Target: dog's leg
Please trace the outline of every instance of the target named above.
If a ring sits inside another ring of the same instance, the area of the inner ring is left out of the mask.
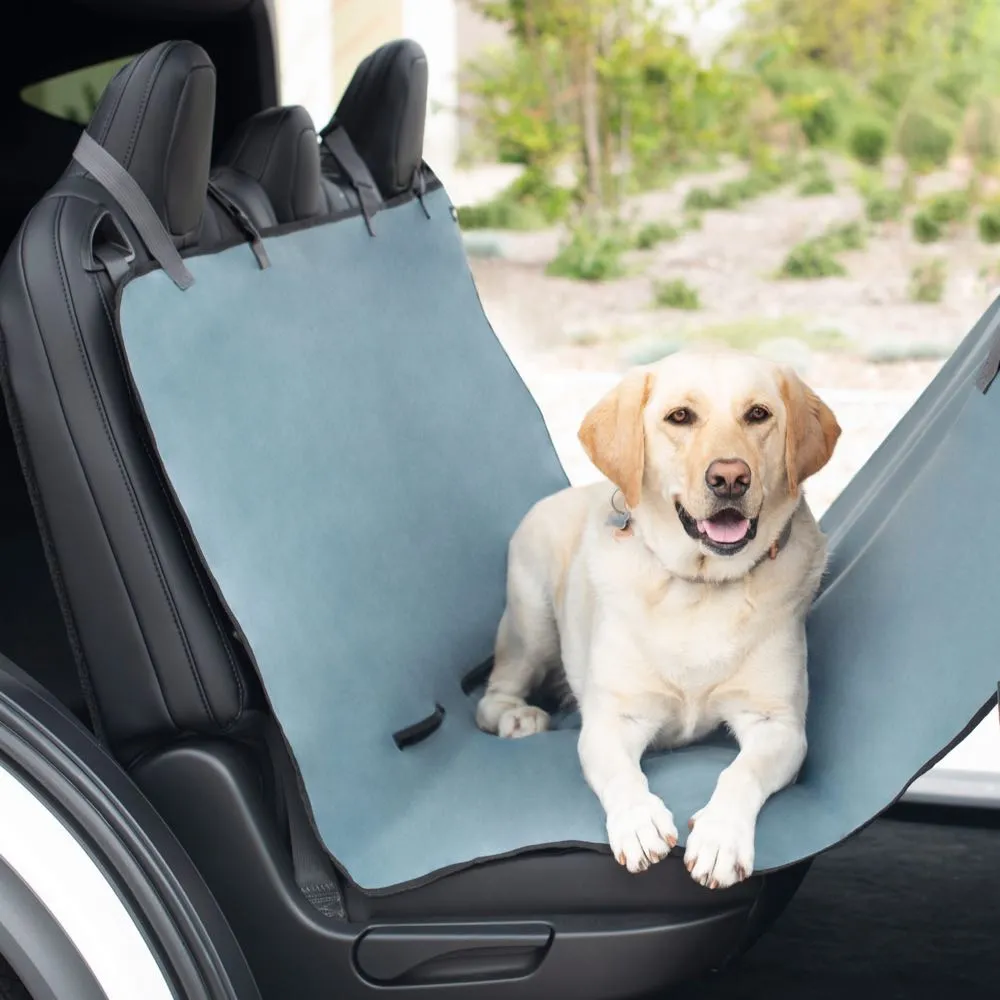
[[[784,714],[764,713],[750,709],[735,713],[726,720],[741,745],[736,759],[721,774],[709,803],[693,816],[685,854],[685,865],[696,881],[710,888],[725,888],[748,877],[753,870],[755,825],[760,809],[769,797],[792,781],[798,772],[806,754],[806,736],[802,714],[791,708]]]
[[[479,703],[476,716],[479,728],[506,738],[517,738],[545,731],[549,724],[549,714],[542,709],[528,704],[525,699],[540,684],[549,668],[558,662],[558,633],[550,602],[542,583],[512,559],[508,579],[508,601],[498,628],[494,664],[485,693]]]
[[[582,721],[579,754],[585,778],[599,799],[606,813],[609,843],[616,860],[631,872],[640,872],[667,856],[678,840],[672,814],[659,797],[649,791],[647,780],[640,766],[641,755],[655,737],[659,727],[658,722],[623,714],[612,696],[590,689],[581,707]]]

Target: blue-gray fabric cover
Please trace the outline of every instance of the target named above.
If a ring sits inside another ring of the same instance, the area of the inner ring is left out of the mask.
[[[255,658],[271,704],[296,758],[319,834],[352,882],[369,891],[387,890],[474,862],[544,845],[606,846],[604,816],[581,776],[571,725],[527,740],[505,741],[478,732],[461,677],[489,656],[503,603],[507,541],[529,505],[567,482],[540,413],[484,318],[447,196],[440,188],[426,198],[430,219],[411,200],[376,215],[374,238],[358,216],[266,238],[271,267],[261,271],[246,245],[187,260],[196,284],[183,293],[159,270],[134,279],[122,291],[119,322],[127,363],[159,456],[210,572]],[[1000,388],[983,396],[972,381],[998,321],[994,305],[911,412],[830,510],[824,522],[834,544],[829,579],[810,619],[810,751],[800,781],[765,804],[757,830],[757,870],[779,868],[826,849],[870,821],[962,733],[996,693],[1000,639],[1000,567],[983,514],[1000,497],[1000,467],[993,460],[1000,430]],[[735,748],[717,742],[648,757],[645,769],[685,831],[687,818],[705,803]],[[392,734],[432,714],[438,704],[446,711],[442,726],[422,741],[400,751]]]

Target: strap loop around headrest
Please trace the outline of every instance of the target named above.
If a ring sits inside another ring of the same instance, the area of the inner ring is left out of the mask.
[[[137,182],[113,156],[84,130],[73,153],[74,160],[94,177],[121,208],[136,230],[150,254],[179,288],[185,290],[194,283],[194,278],[184,263],[166,228]]]

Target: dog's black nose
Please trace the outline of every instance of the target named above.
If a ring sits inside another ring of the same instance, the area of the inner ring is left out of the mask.
[[[714,460],[707,469],[705,479],[709,488],[717,497],[728,499],[742,497],[747,491],[751,482],[751,470],[747,463],[739,459]]]

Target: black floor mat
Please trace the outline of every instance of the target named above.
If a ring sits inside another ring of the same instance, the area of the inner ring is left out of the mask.
[[[964,825],[971,817],[957,815],[946,826],[919,821],[927,816],[910,811],[907,819],[880,820],[853,840],[817,859],[785,913],[736,966],[724,973],[672,993],[669,1000],[850,1000],[851,996],[876,1000],[937,1000],[950,996],[967,1000],[1000,997],[1000,813],[975,817],[978,826]]]

